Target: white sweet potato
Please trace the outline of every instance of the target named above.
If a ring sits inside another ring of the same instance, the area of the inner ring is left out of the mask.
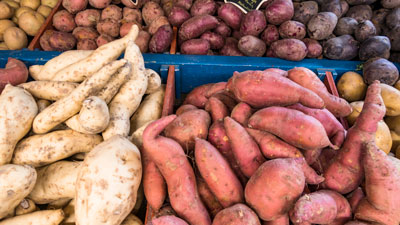
[[[56,101],[70,94],[79,84],[71,82],[48,81],[33,81],[31,82],[23,83],[19,85],[18,86],[23,88],[33,95],[34,97],[47,100]]]
[[[86,157],[79,171],[76,183],[76,198],[75,213],[76,225],[87,225],[91,224],[102,225],[119,225],[127,216],[136,204],[137,193],[141,180],[142,172],[141,157],[138,148],[127,139],[120,136],[115,136],[95,147]]]
[[[16,145],[20,139],[21,139],[30,131],[34,118],[38,112],[38,107],[33,97],[28,92],[21,88],[12,86],[8,83],[0,96],[0,166],[10,162]]]
[[[129,214],[122,223],[121,225],[143,225],[142,221],[139,218],[132,214]]]
[[[93,147],[103,141],[100,135],[90,135],[84,134],[71,130],[59,130],[61,131],[56,131],[46,134],[38,135],[34,135],[22,140],[16,147],[13,159],[13,164],[28,164],[37,167],[46,165],[68,157],[77,153],[91,151]]]
[[[38,210],[38,208],[34,202],[30,199],[26,198],[22,200],[16,208],[15,211],[15,215],[17,216],[27,214]]]
[[[62,210],[58,209],[59,210],[44,210],[38,211],[31,213],[6,219],[0,222],[0,225],[20,225],[24,224],[41,225],[59,225],[64,218],[64,214]]]
[[[148,82],[147,89],[145,93],[146,94],[151,94],[156,91],[160,88],[161,84],[162,83],[161,78],[158,73],[151,69],[146,68],[145,71],[146,74],[148,78]]]
[[[27,165],[18,165],[9,164],[0,166],[0,203],[0,219],[1,219],[14,212],[14,210],[18,205],[30,192],[33,188],[35,184],[37,176],[36,170],[32,167]]]
[[[37,180],[35,186],[31,192],[28,197],[38,204],[46,204],[57,200],[64,199],[70,200],[75,197],[75,183],[81,162],[61,161],[52,164],[38,169],[37,174]]]

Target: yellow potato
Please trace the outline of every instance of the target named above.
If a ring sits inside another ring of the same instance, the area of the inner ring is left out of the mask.
[[[30,199],[27,199],[27,198],[23,200],[22,201],[17,207],[15,211],[15,215],[17,216],[27,214],[38,210],[38,209],[35,203]]]
[[[389,129],[398,133],[400,133],[400,116],[387,116],[386,118],[385,116],[385,121],[389,128]]]
[[[57,5],[58,1],[59,0],[41,0],[41,4],[43,5],[50,6],[48,7],[53,8]]]
[[[3,0],[1,1],[6,3],[11,7],[15,9],[15,10],[19,8],[20,6],[18,2],[11,0]]]
[[[392,145],[392,140],[389,128],[388,127],[384,121],[383,120],[379,122],[378,123],[378,127],[375,136],[375,142],[378,148],[382,150],[387,154],[390,152]]]
[[[16,26],[15,23],[10,20],[5,19],[1,19],[0,22],[0,41],[3,41],[4,40],[3,35],[6,30],[11,27],[15,27]]]
[[[386,107],[386,116],[396,116],[400,115],[400,91],[393,87],[389,85],[381,83],[380,85],[381,89],[381,95],[383,99],[384,103]]]
[[[394,131],[390,131],[391,136],[392,140],[392,149],[390,149],[394,152],[396,152],[397,147],[400,145],[400,135],[399,135],[395,132]]]
[[[27,7],[21,7],[17,9],[15,13],[15,17],[18,19],[22,14],[26,12],[30,12],[32,13],[35,11],[31,8]]]
[[[79,171],[76,183],[76,198],[75,213],[76,225],[119,225],[125,219],[135,206],[137,197],[137,193],[141,180],[142,172],[141,157],[138,148],[127,139],[118,135],[113,137],[96,146],[86,157]]]
[[[9,49],[5,43],[4,42],[0,42],[0,50],[9,50]]]
[[[350,103],[353,109],[351,114],[348,116],[346,118],[350,126],[351,126],[355,123],[356,119],[359,115],[361,112],[363,105],[364,102],[362,101],[358,101]]]
[[[101,136],[95,135],[84,134],[71,130],[61,130],[39,135],[34,135],[24,139],[18,143],[14,153],[13,162],[15,164],[27,164],[38,167],[50,164],[59,160],[61,160],[80,152],[88,152],[92,150],[94,146],[95,146],[102,142]]]
[[[148,69],[146,68],[145,72],[148,78],[148,82],[147,89],[145,94],[151,94],[159,89],[161,85],[161,78],[158,73],[151,69]]]
[[[18,165],[9,164],[0,166],[0,218],[1,219],[13,212],[18,205],[31,191],[34,187],[36,181],[37,175],[36,171],[33,167],[26,165]]]
[[[0,2],[0,19],[5,19],[12,18],[15,12],[15,9],[10,6],[6,3],[4,2]]]
[[[53,9],[48,6],[42,5],[37,9],[37,12],[44,16],[46,19],[49,16],[52,10]]]
[[[21,0],[20,3],[21,6],[23,6],[31,8],[34,10],[35,10],[39,7],[41,2],[39,1],[41,0]]]
[[[26,32],[26,34],[30,35],[31,36],[35,36],[39,31],[41,27],[45,20],[44,16],[37,12],[26,12],[24,13],[18,17],[18,24],[20,28]]]
[[[36,225],[59,225],[64,218],[64,214],[62,210],[58,209],[59,210],[42,210],[10,218],[4,220],[0,222],[0,225],[23,225],[27,224]]]
[[[365,84],[361,75],[355,72],[350,71],[343,74],[341,78],[339,80],[337,84],[337,88],[340,95],[343,98],[350,102],[362,100],[364,99],[367,88],[367,85]]]
[[[26,48],[28,44],[28,40],[27,36],[23,30],[17,27],[11,27],[4,31],[3,38],[5,43],[10,50],[19,50],[23,48]]]
[[[29,92],[35,97],[41,99],[49,100],[52,101],[56,101],[60,99],[69,95],[73,90],[79,86],[79,84],[77,83],[68,82],[48,81],[30,81],[32,82],[23,83],[18,86],[23,88]]]
[[[143,223],[139,218],[132,214],[129,214],[122,223],[121,225],[143,225]]]
[[[400,90],[400,80],[396,82],[394,86],[397,90]]]

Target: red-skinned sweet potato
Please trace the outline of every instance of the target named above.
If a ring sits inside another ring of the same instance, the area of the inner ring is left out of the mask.
[[[288,215],[284,215],[280,217],[271,221],[263,221],[262,225],[289,225],[290,223]]]
[[[329,93],[326,87],[314,72],[304,67],[297,67],[288,71],[288,78],[300,85],[312,91],[317,94],[320,98],[324,100],[326,108],[333,114],[337,117],[343,117],[347,116],[352,112],[352,108],[349,103],[345,100],[341,98],[335,96]]]
[[[361,187],[359,187],[356,189],[351,193],[349,195],[347,198],[350,205],[353,213],[354,213],[358,206],[360,202],[365,196],[363,191]]]
[[[279,25],[284,22],[291,19],[294,15],[294,8],[293,4],[291,0],[275,0],[268,4],[265,10],[266,20],[267,18],[268,23],[276,25]]]
[[[343,194],[349,193],[355,189],[360,185],[363,175],[363,168],[361,160],[362,148],[363,144],[370,140],[374,140],[374,136],[378,126],[378,122],[383,119],[386,111],[382,98],[380,94],[381,90],[379,85],[379,81],[376,81],[368,87],[366,96],[362,110],[355,123],[348,131],[346,139],[343,144],[342,148],[338,152],[332,161],[323,172],[326,181],[323,183],[323,187],[331,189]]]
[[[22,61],[12,58],[8,58],[7,64],[6,65],[4,69],[0,69],[0,94],[8,83],[13,85],[17,85],[26,82],[28,77],[28,70],[24,63]]]
[[[206,105],[206,110],[210,112],[212,120],[215,121],[224,119],[227,116],[229,116],[229,112],[227,107],[225,106],[223,102],[218,99],[214,97],[210,97],[208,101],[209,109],[207,109],[207,102]]]
[[[198,109],[196,106],[189,104],[183,104],[185,105],[181,105],[176,111],[175,113],[178,117],[179,116],[183,113],[187,111]]]
[[[197,138],[195,146],[195,159],[197,167],[201,175],[216,198],[221,204],[225,208],[244,201],[243,192],[243,188],[240,183],[229,164],[219,152],[215,147],[205,140]]]
[[[230,78],[227,84],[227,90],[234,94],[237,99],[246,103],[255,108],[261,108],[276,105],[286,106],[287,105],[291,105],[299,102],[304,105],[313,108],[321,108],[325,106],[323,100],[310,90],[306,89],[284,77],[275,73],[260,71],[246,71],[241,73],[235,72],[232,78]]]
[[[204,110],[205,105],[208,100],[208,99],[206,96],[206,94],[209,89],[213,84],[206,84],[202,85],[193,89],[186,97],[183,103],[184,104],[190,104],[195,106],[199,108],[203,108]]]
[[[254,110],[247,104],[243,102],[238,103],[233,109],[231,113],[231,118],[232,118],[243,126],[246,127],[247,127],[248,121]]]
[[[211,119],[208,113],[203,110],[199,109],[197,110],[191,110],[183,113],[179,116],[171,123],[166,127],[164,132],[165,136],[173,139],[177,141],[182,147],[186,151],[190,151],[194,150],[195,142],[196,137],[205,139],[208,134],[208,129],[211,123]]]
[[[266,72],[270,72],[278,74],[276,75],[280,75],[286,77],[288,76],[288,75],[287,71],[281,69],[275,68],[270,68],[263,70]]]
[[[224,126],[232,148],[233,154],[239,165],[241,170],[245,176],[250,177],[254,174],[257,169],[265,160],[257,144],[254,140],[241,125],[230,117],[224,117]]]
[[[208,98],[215,94],[219,92],[224,91],[227,82],[220,82],[212,84],[212,86],[210,86],[210,87],[207,91],[205,95]]]
[[[169,215],[165,216],[162,216],[152,220],[151,223],[154,225],[188,225],[185,221],[175,216]]]
[[[261,225],[256,213],[251,209],[247,206],[240,203],[225,209],[219,212],[214,219],[213,224],[214,225],[239,225],[243,224],[250,225]]]
[[[249,120],[249,127],[269,132],[279,137],[288,143],[296,147],[307,150],[314,150],[324,148],[332,145],[322,124],[318,120],[299,111],[277,106],[272,106],[258,111],[251,116]]]
[[[323,181],[323,177],[318,176],[305,162],[304,158],[286,158],[284,159],[276,159],[270,160],[262,164],[248,182],[245,188],[245,198],[248,205],[253,208],[261,219],[265,221],[272,221],[286,215],[294,203],[304,190],[305,182],[317,184]]]
[[[200,176],[196,176],[196,178],[197,186],[200,197],[202,201],[205,205],[212,217],[216,217],[215,216],[219,211],[223,210],[223,208],[221,204],[218,201],[207,185],[207,184]]]
[[[179,38],[184,41],[198,37],[207,31],[216,28],[218,24],[218,20],[213,16],[209,15],[199,15],[201,16],[196,16],[191,18],[183,23],[180,28],[179,31]]]
[[[160,136],[159,135],[170,123],[176,119],[176,115],[169,115],[171,116],[164,117],[148,125],[143,134],[143,146],[146,152],[148,152],[149,156],[156,164],[167,183],[169,198],[172,206],[179,216],[183,218],[191,224],[210,225],[211,221],[207,211],[200,198],[198,192],[194,172],[181,146],[172,139]]]

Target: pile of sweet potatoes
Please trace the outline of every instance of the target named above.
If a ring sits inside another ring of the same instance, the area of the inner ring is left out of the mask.
[[[135,6],[131,1],[122,1],[100,0],[93,1],[81,0],[63,0],[63,9],[55,13],[52,19],[52,24],[55,30],[46,30],[40,39],[40,44],[43,50],[48,51],[64,51],[73,49],[84,50],[93,50],[113,40],[124,37],[133,25],[137,25],[140,29],[139,35],[135,42],[140,48],[142,53],[150,52],[157,53],[168,51],[173,37],[172,28],[159,1],[140,0]]]
[[[194,89],[187,95],[183,104],[176,110],[176,114],[164,117],[149,124],[143,132],[143,154],[146,158],[143,164],[143,185],[147,202],[156,215],[152,220],[153,224],[199,224],[203,225],[282,224],[400,224],[400,202],[395,193],[400,191],[400,172],[397,168],[399,161],[376,147],[374,137],[379,123],[385,115],[386,108],[382,99],[380,81],[374,81],[368,88],[363,108],[354,125],[347,132],[337,118],[347,116],[353,111],[347,100],[331,95],[314,72],[306,68],[298,67],[288,71],[272,68],[261,71],[235,72],[227,82],[205,84]]]

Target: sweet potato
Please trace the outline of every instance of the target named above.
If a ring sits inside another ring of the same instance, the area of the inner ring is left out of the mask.
[[[381,96],[380,95],[381,90],[379,85],[379,81],[376,81],[368,87],[363,109],[356,121],[355,125],[349,129],[346,139],[342,147],[338,152],[328,167],[324,171],[325,182],[322,184],[325,187],[343,194],[349,193],[360,185],[363,174],[363,169],[361,161],[362,147],[364,143],[374,139],[374,136],[377,129],[378,123],[383,117],[385,113],[385,107]]]
[[[304,1],[297,4],[294,4],[294,15],[292,19],[296,21],[298,21],[304,24],[307,24],[310,19],[318,13],[318,3],[314,1]]]
[[[391,46],[389,38],[385,36],[371,36],[373,37],[369,37],[364,41],[362,43],[360,47],[359,54],[360,61],[361,60],[367,60],[371,58],[378,57],[382,58],[389,59]]]
[[[301,23],[296,21],[290,20],[283,22],[279,27],[279,33],[282,39],[283,38],[288,38],[303,39],[306,35],[306,27]]]
[[[271,221],[263,221],[262,225],[289,225],[290,223],[288,215],[284,215],[280,217]]]
[[[110,19],[116,20],[118,21],[122,19],[122,9],[116,5],[110,5],[108,6],[102,10],[101,16],[101,20]]]
[[[178,117],[179,116],[185,112],[188,111],[198,109],[196,106],[189,104],[185,104],[181,105],[176,111],[175,113]]]
[[[24,63],[22,61],[12,58],[8,58],[7,63],[3,69],[0,69],[0,95],[7,84],[16,85],[26,82],[28,78],[28,70]]]
[[[91,27],[95,27],[95,26],[98,22],[100,19],[101,15],[99,10],[93,9],[87,9],[83,11],[77,13],[75,17],[75,22],[77,26]]]
[[[243,224],[252,225],[261,225],[260,221],[255,212],[247,206],[239,203],[230,207],[220,211],[215,217],[213,221],[213,225],[224,225],[228,224],[233,225],[239,225]]]
[[[344,117],[349,115],[352,111],[351,107],[347,101],[341,98],[335,96],[329,93],[326,87],[314,72],[304,67],[298,67],[288,71],[288,78],[300,85],[312,91],[318,95],[325,103],[326,108],[334,115],[337,117]]]
[[[308,166],[303,158],[287,158],[285,159],[276,159],[270,160],[262,164],[248,182],[245,188],[245,198],[248,205],[255,210],[255,211],[260,218],[265,221],[269,221],[277,219],[287,214],[291,207],[304,190],[305,182],[317,184],[323,181],[325,179],[319,176],[310,168]]]
[[[195,144],[195,138],[201,138],[205,139],[208,134],[208,129],[212,120],[209,115],[206,111],[198,109],[200,110],[191,110],[183,113],[178,117],[171,123],[166,127],[164,132],[165,136],[173,139],[177,141],[182,147],[186,151],[193,151]]]
[[[244,201],[243,193],[243,189],[239,181],[228,163],[217,149],[208,142],[204,140],[197,138],[195,146],[195,159],[197,167],[201,175],[204,179],[211,191],[224,208],[229,207],[233,205]]]
[[[173,7],[172,8],[170,13],[168,16],[168,21],[172,24],[170,25],[175,26],[179,27],[187,20],[191,17],[191,16],[188,11],[183,8],[175,6]]]
[[[97,49],[97,45],[95,40],[91,39],[81,39],[83,40],[78,40],[77,46],[77,50],[93,50]]]
[[[349,34],[347,35],[353,35],[358,25],[358,24],[357,20],[351,17],[343,17],[339,19],[337,24],[334,30],[334,34],[338,36]]]
[[[315,223],[316,224],[343,224],[351,219],[351,210],[350,205],[346,199],[341,195],[335,191],[327,190],[321,190],[314,193],[303,195],[296,203],[294,207],[290,213],[290,220],[295,224]]]
[[[145,130],[143,134],[143,146],[145,150],[156,164],[167,183],[170,201],[172,206],[179,216],[183,218],[191,224],[202,224],[207,225],[211,224],[211,221],[207,211],[200,199],[197,189],[194,172],[181,146],[176,142],[169,138],[158,136],[172,121],[176,119],[176,115],[170,115],[151,123]]]
[[[89,0],[89,3],[92,7],[100,9],[106,8],[111,2],[113,0]]]
[[[99,35],[99,34],[94,28],[90,27],[78,27],[74,29],[72,33],[74,37],[78,40],[89,39],[96,39]]]
[[[238,48],[238,40],[234,38],[230,37],[228,37],[225,41],[225,45],[220,49],[220,53],[221,55],[230,56],[244,56],[244,55]]]
[[[151,223],[154,225],[188,225],[185,221],[175,216],[169,215],[165,216],[162,216],[152,220]]]
[[[358,55],[359,43],[359,42],[354,39],[351,35],[343,35],[338,37],[332,38],[325,42],[323,45],[324,56],[330,59],[345,60],[349,60],[353,59]]]
[[[212,217],[216,217],[215,216],[219,211],[223,210],[223,208],[209,188],[206,183],[201,176],[196,176],[196,179],[197,187],[200,197],[202,201],[205,205]]]
[[[245,176],[250,177],[254,174],[257,169],[265,160],[265,159],[262,155],[260,150],[257,144],[242,126],[231,118],[226,116],[224,119],[224,126],[232,147],[233,154],[238,163],[241,170]],[[244,152],[243,149],[247,149]]]
[[[350,205],[353,213],[355,212],[360,202],[365,196],[363,191],[361,187],[359,187],[353,191],[347,198]]]
[[[46,81],[33,81],[25,83],[19,85],[19,87],[22,87],[35,97],[40,99],[44,99],[54,101],[58,100],[66,96],[72,92],[78,85],[77,83],[68,82]]]
[[[260,38],[264,41],[267,45],[268,46],[272,43],[278,40],[279,40],[279,32],[278,28],[274,25],[268,24],[264,31],[262,33]]]
[[[276,41],[271,44],[271,48],[275,55],[281,58],[288,60],[296,61],[300,61],[305,58],[308,52],[307,47],[303,42],[297,39],[294,39],[290,38],[288,39],[284,39]]]
[[[58,30],[64,32],[70,32],[74,30],[76,26],[73,15],[71,14],[66,10],[61,10],[54,14],[53,19],[53,26]]]
[[[268,23],[276,25],[279,25],[284,22],[291,19],[294,15],[294,7],[292,1],[288,0],[275,0],[268,4],[265,10],[266,20],[267,18]]]
[[[252,35],[256,37],[266,28],[267,24],[264,13],[262,11],[258,10],[253,10],[249,12],[242,18],[240,29],[240,34],[244,36],[247,35]]]
[[[247,104],[244,102],[240,102],[240,103],[236,105],[233,109],[231,113],[231,118],[232,118],[243,126],[246,127],[247,127],[248,121],[254,110]]]
[[[213,31],[218,34],[225,38],[230,36],[231,34],[231,29],[227,24],[222,21],[219,21],[219,25],[217,25],[217,26]]]
[[[299,102],[306,106],[313,108],[322,108],[324,104],[323,100],[311,91],[282,76],[275,73],[260,71],[246,71],[241,73],[235,72],[233,76],[229,81],[227,85],[227,90],[234,94],[237,99],[246,103],[255,108],[261,108],[276,105],[291,105]],[[252,90],[252,92],[248,92],[247,90]]]
[[[75,14],[83,10],[87,7],[88,1],[89,0],[63,0],[62,4],[65,9],[69,12],[73,14]]]
[[[357,28],[355,30],[354,34],[357,41],[362,42],[368,38],[368,37],[375,36],[377,33],[376,29],[372,22],[370,20],[366,20],[358,24]]]
[[[242,11],[231,3],[226,3],[219,7],[218,12],[218,17],[222,19],[227,25],[236,30],[238,30],[240,27],[243,16],[244,16]]]
[[[72,34],[68,33],[55,31],[50,37],[49,40],[50,46],[54,49],[58,51],[64,51],[73,49],[76,45],[76,40]]]
[[[399,72],[396,66],[391,62],[383,58],[374,58],[370,59],[366,62],[365,63],[363,67],[363,74],[364,82],[367,84],[371,84],[374,80],[378,80],[382,83],[390,85],[392,85],[398,80],[399,76]]]
[[[22,215],[9,218],[1,221],[0,225],[17,225],[26,223],[26,221],[28,221],[33,224],[59,225],[62,222],[64,218],[64,214],[62,209],[58,209],[56,210],[41,210],[34,212]]]
[[[169,25],[169,23],[167,17],[163,16],[161,16],[159,17],[152,22],[148,28],[148,32],[152,35],[154,35],[160,27],[164,26],[165,25]]]
[[[321,56],[323,50],[322,47],[319,42],[313,39],[309,38],[304,38],[302,40],[306,46],[308,51],[307,56],[309,58],[319,58],[317,57]]]
[[[101,34],[106,34],[111,36],[112,37],[118,37],[119,35],[120,25],[118,21],[117,20],[109,19],[104,19],[106,20],[101,20],[97,23],[96,27],[98,32]]]
[[[378,149],[375,144],[370,142],[364,146],[365,156],[364,154],[363,163],[365,174],[365,188],[367,197],[362,200],[355,211],[355,218],[360,220],[382,224],[398,224],[400,221],[399,205],[400,201],[398,196],[394,194],[400,189],[400,172],[384,152]],[[383,190],[378,192],[377,190]]]
[[[21,201],[17,207],[15,209],[15,215],[17,216],[27,214],[38,210],[38,208],[34,202],[32,200],[25,198],[25,199]]]
[[[151,69],[147,68],[146,70],[145,68],[145,74],[147,75],[148,79],[148,83],[147,88],[145,94],[152,94],[157,92],[160,93],[160,89],[165,89],[165,86],[162,85],[162,81],[160,76],[158,73]]]
[[[318,40],[322,40],[328,38],[333,32],[336,26],[338,19],[336,15],[334,13],[330,12],[321,12],[311,18],[307,24],[307,31],[310,38]]]
[[[366,20],[371,20],[372,16],[372,11],[371,6],[367,5],[357,5],[349,8],[348,12],[346,13],[346,17],[351,17],[357,20],[358,23],[364,22]]]
[[[213,1],[215,0],[195,0],[190,10],[190,12],[191,16],[206,15],[206,14],[210,15],[214,15],[217,9],[217,4]]]
[[[213,84],[205,84],[195,88],[187,95],[183,104],[190,104],[195,106],[199,108],[204,108],[206,103],[208,101],[208,97],[207,99],[206,94],[209,89]]]
[[[218,20],[214,17],[209,15],[202,15],[198,16],[195,16],[184,22],[179,30],[179,38],[184,41],[190,39],[192,39],[198,37],[205,32],[212,29],[216,28],[218,24]]]
[[[210,112],[212,120],[213,121],[221,120],[230,114],[229,113],[228,108],[225,106],[223,102],[222,102],[218,99],[214,97],[211,97],[206,104],[206,108],[205,106],[206,111]]]

